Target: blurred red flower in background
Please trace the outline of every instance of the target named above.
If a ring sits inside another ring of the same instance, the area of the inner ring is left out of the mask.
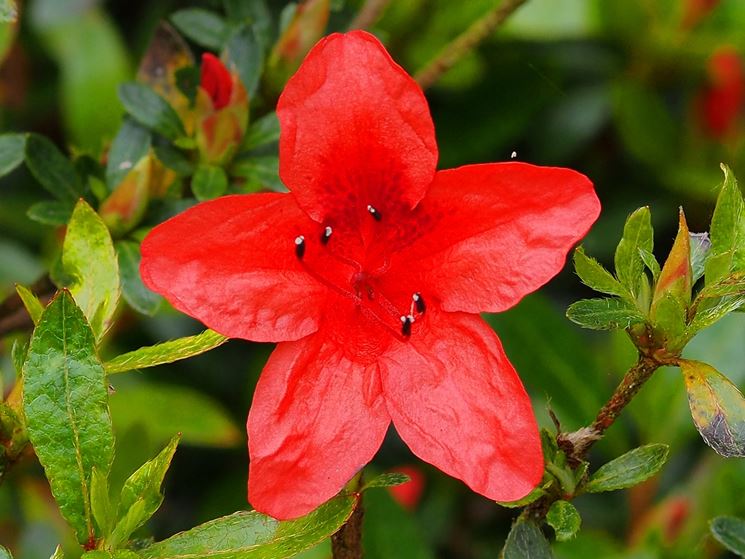
[[[145,283],[181,310],[226,336],[278,343],[258,381],[247,424],[250,457],[249,498],[256,509],[281,519],[302,516],[336,494],[378,449],[391,422],[414,453],[489,498],[502,501],[520,499],[540,481],[543,470],[542,450],[530,400],[494,332],[477,313],[503,311],[548,281],[563,267],[567,252],[597,218],[600,206],[589,179],[573,170],[517,163],[483,164],[436,172],[438,154],[432,120],[422,91],[371,34],[356,32],[331,35],[316,45],[286,86],[276,109],[281,124],[280,176],[291,192],[228,196],[202,203],[156,227],[143,243],[141,272]]]
[[[745,72],[742,59],[736,49],[732,47],[722,47],[711,56],[707,65],[708,84],[698,97],[698,108],[703,127],[708,134],[717,139],[723,139],[731,135],[736,130],[745,107]]]

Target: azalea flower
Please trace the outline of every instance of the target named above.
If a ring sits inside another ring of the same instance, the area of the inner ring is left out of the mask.
[[[530,400],[494,332],[477,313],[503,311],[548,281],[563,267],[567,252],[597,218],[600,207],[589,179],[574,171],[515,162],[473,165],[436,172],[438,154],[432,121],[423,92],[371,34],[359,31],[326,37],[313,48],[280,97],[276,111],[281,125],[279,174],[290,192],[227,196],[198,205],[154,228],[142,245],[142,278],[151,289],[164,295],[175,307],[229,337],[278,342],[259,379],[247,423],[250,460],[249,499],[256,509],[281,519],[302,516],[336,494],[376,454],[391,423],[414,453],[492,500],[508,501],[523,497],[541,480],[543,469],[541,445]]]

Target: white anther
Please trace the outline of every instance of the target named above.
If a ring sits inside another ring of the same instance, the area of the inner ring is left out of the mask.
[[[330,237],[333,231],[331,226],[326,226],[324,232],[324,236],[326,237]]]
[[[294,243],[299,246],[303,244],[305,239],[303,235],[300,235],[296,237]]]
[[[418,293],[414,293],[412,296],[412,298],[414,302],[418,302],[420,299],[420,295]]]
[[[511,155],[511,159],[515,159],[517,157],[517,153],[516,151],[512,151]]]

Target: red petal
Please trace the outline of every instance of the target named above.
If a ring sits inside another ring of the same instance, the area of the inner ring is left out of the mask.
[[[213,103],[214,110],[218,110],[224,107],[229,103],[232,91],[232,77],[230,73],[220,60],[211,53],[203,53],[202,58],[201,77],[200,86],[207,92]]]
[[[541,167],[523,163],[497,163],[466,166],[438,172],[432,187],[415,212],[418,231],[411,231],[404,247],[396,254],[387,275],[406,285],[417,285],[424,295],[440,301],[443,309],[450,311],[481,312],[499,312],[516,304],[522,297],[543,285],[562,269],[568,251],[588,230],[599,214],[600,205],[588,177],[569,169]]]
[[[352,360],[342,345],[321,331],[302,340],[279,344],[271,356],[258,382],[248,420],[250,465],[249,476],[249,500],[256,509],[279,519],[290,519],[306,514],[338,493],[347,481],[370,460],[381,445],[390,421],[382,396],[378,368],[374,360],[363,364]]]
[[[385,214],[402,204],[412,207],[422,198],[434,175],[437,159],[437,149],[433,126],[426,101],[420,88],[390,56],[375,37],[365,32],[355,31],[344,35],[334,34],[319,42],[311,51],[296,74],[290,79],[278,103],[277,112],[281,125],[280,148],[280,177],[297,197],[299,203],[315,220],[354,223],[361,218],[370,219],[366,209],[369,204]]]
[[[294,239],[312,223],[298,207],[291,194],[252,194],[227,196],[200,204],[154,228],[142,243],[141,276],[149,288],[163,295],[179,310],[198,319],[211,328],[227,336],[260,341],[296,340],[317,330],[328,292],[326,288],[307,275],[296,259]]]
[[[381,375],[386,403],[398,433],[416,455],[464,482],[475,491],[493,500],[509,501],[523,497],[537,485],[543,474],[543,459],[538,430],[529,398],[495,334],[479,316],[462,313],[444,313],[428,309],[422,320],[415,322],[410,340],[406,343],[395,342],[381,359]]]

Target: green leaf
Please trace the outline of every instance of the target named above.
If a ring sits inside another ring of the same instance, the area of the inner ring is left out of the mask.
[[[279,121],[275,111],[265,115],[251,124],[244,139],[241,149],[243,151],[251,150],[278,142],[280,133]]]
[[[82,184],[71,161],[46,137],[36,134],[28,134],[25,145],[25,158],[27,167],[39,183],[48,191],[62,201],[75,202],[83,193]]]
[[[517,521],[513,526],[507,538],[502,555],[503,559],[551,559],[554,557],[548,542],[538,526],[532,522]]]
[[[227,176],[222,168],[213,165],[205,164],[200,164],[192,178],[191,188],[196,198],[201,201],[217,198],[226,192],[228,185]]]
[[[639,251],[640,256],[644,264],[651,273],[654,281],[656,283],[658,279],[661,272],[660,266],[655,256],[650,252],[645,249],[640,248]]]
[[[716,283],[707,285],[699,292],[698,297],[703,298],[711,298],[722,297],[730,295],[739,295],[745,293],[745,273],[739,273],[725,277]]]
[[[235,66],[242,82],[251,99],[254,95],[257,89],[264,65],[264,44],[260,39],[259,34],[253,25],[243,24],[230,35],[225,46],[228,61]]]
[[[50,201],[41,201],[30,206],[27,212],[28,219],[47,225],[53,226],[66,225],[71,218],[74,206],[72,202]]]
[[[68,287],[88,319],[98,339],[105,333],[116,309],[120,294],[120,285],[117,259],[110,234],[106,226],[98,215],[84,200],[80,200],[74,209],[63,244],[62,257],[62,266],[65,274],[72,279]]]
[[[17,21],[17,9],[14,0],[2,0],[0,3],[0,22],[5,23],[13,23]]]
[[[195,356],[215,348],[226,342],[228,338],[211,330],[207,330],[197,335],[180,338],[151,346],[146,346],[118,356],[105,364],[107,375],[169,363]]]
[[[132,533],[155,513],[163,501],[163,496],[160,491],[162,483],[180,439],[180,435],[176,435],[156,457],[147,462],[129,477],[122,488],[117,517],[118,521],[112,533],[109,543],[114,548],[118,547],[127,540]]]
[[[257,191],[264,188],[279,192],[286,192],[287,190],[279,177],[278,166],[279,161],[277,155],[270,155],[266,156],[257,156],[241,157],[235,161],[231,170],[231,174],[245,179],[245,183],[242,187],[243,191],[248,193]]]
[[[629,291],[622,286],[616,278],[609,272],[596,260],[586,255],[582,247],[578,247],[574,253],[574,263],[576,272],[584,284],[596,291],[608,294],[629,297],[630,295]]]
[[[54,553],[53,554],[50,558],[51,559],[62,559],[64,558],[64,554],[61,546],[59,544],[55,549]]]
[[[129,82],[119,86],[119,97],[127,112],[140,124],[161,134],[167,138],[174,140],[184,135],[185,131],[179,116],[167,101],[148,86],[134,82]]]
[[[16,374],[20,378],[22,374],[22,369],[26,359],[28,348],[28,340],[14,340],[11,350],[11,356]]]
[[[655,302],[654,314],[651,318],[655,329],[660,332],[666,341],[666,345],[669,350],[679,349],[680,344],[684,342],[684,335],[686,328],[687,311],[680,299],[672,293],[668,292]]]
[[[696,332],[710,326],[728,314],[741,308],[745,303],[745,294],[738,294],[724,297],[699,305],[696,313],[690,325],[691,332]]]
[[[219,403],[194,389],[172,385],[147,382],[139,382],[118,387],[110,402],[114,423],[118,432],[123,432],[137,424],[141,424],[152,441],[168,441],[176,431],[182,433],[182,443],[187,444],[220,447],[233,447],[245,439],[245,433],[238,429],[230,416]]]
[[[37,326],[43,312],[44,308],[38,298],[27,288],[19,284],[16,287],[16,291],[33,322]]]
[[[102,472],[94,467],[91,473],[91,486],[90,491],[91,509],[93,517],[99,530],[98,533],[107,540],[113,527],[114,517],[109,491],[109,485],[106,473]]]
[[[0,545],[0,559],[13,559],[13,558],[10,552],[4,546]],[[2,12],[1,8],[0,10],[0,14]]]
[[[397,472],[387,472],[377,476],[370,481],[364,484],[360,492],[364,491],[371,488],[382,487],[391,487],[403,484],[412,480],[408,475]]]
[[[590,480],[584,488],[587,492],[594,493],[618,490],[634,486],[653,476],[660,470],[667,460],[669,452],[668,444],[649,444],[632,450],[603,465],[591,476]]]
[[[719,194],[711,223],[710,233],[711,241],[711,256],[713,261],[707,262],[706,269],[706,284],[714,283],[730,271],[745,271],[745,202],[736,180],[730,169],[725,165],[721,165],[725,176],[722,188]],[[725,263],[720,259],[725,258]]]
[[[107,157],[106,182],[111,192],[122,181],[131,170],[150,150],[151,142],[151,135],[148,129],[142,126],[130,118],[125,118],[122,125],[113,141]]]
[[[114,441],[108,406],[108,388],[104,369],[97,357],[95,337],[83,313],[67,290],[63,290],[56,296],[45,310],[33,334],[24,368],[23,402],[29,438],[43,467],[63,517],[70,523],[80,543],[85,543],[94,533],[89,497],[91,471],[94,466],[102,472],[108,472],[112,461]]]
[[[161,163],[181,176],[191,176],[194,172],[194,165],[182,151],[174,146],[169,144],[155,146],[155,152],[156,156]]]
[[[336,532],[351,515],[358,499],[351,495],[342,495],[334,498],[306,516],[295,520],[281,522],[255,511],[235,513],[206,523],[140,550],[139,554],[142,559],[278,559],[288,558],[316,544]]]
[[[0,135],[0,177],[7,175],[22,163],[25,157],[25,152],[26,134],[7,133]]]
[[[642,207],[633,212],[627,219],[625,224],[622,238],[617,247],[615,254],[615,263],[616,275],[621,283],[635,295],[639,293],[640,280],[644,270],[644,263],[640,254],[640,250],[653,253],[653,231],[651,223],[651,215],[648,207]]]
[[[142,281],[139,271],[141,257],[139,244],[132,241],[119,241],[114,244],[118,260],[122,291],[123,297],[132,308],[145,315],[152,316],[157,312],[162,300],[161,296],[148,289]]]
[[[718,453],[726,457],[745,457],[745,399],[735,385],[710,365],[698,361],[681,360],[680,367],[684,377],[693,421],[705,442]]]
[[[627,302],[619,299],[605,298],[607,299],[586,299],[575,302],[567,309],[567,317],[572,321],[585,328],[600,330],[617,329],[623,329],[634,323],[645,322],[644,318],[636,308]]]
[[[745,520],[737,518],[724,516],[721,516],[713,519],[710,523],[710,529],[714,537],[718,541],[729,550],[741,557],[745,557]]]
[[[524,497],[518,500],[514,501],[496,501],[498,505],[508,508],[521,508],[530,504],[534,502],[547,493],[543,487],[536,487],[529,493]]]
[[[547,523],[554,529],[557,541],[563,542],[574,538],[579,530],[581,525],[581,518],[576,508],[569,502],[564,500],[554,501],[547,514],[546,519]]]
[[[210,50],[219,51],[224,43],[228,33],[228,27],[225,21],[216,13],[200,8],[186,8],[174,12],[170,17],[171,22],[187,37],[197,44]]]

